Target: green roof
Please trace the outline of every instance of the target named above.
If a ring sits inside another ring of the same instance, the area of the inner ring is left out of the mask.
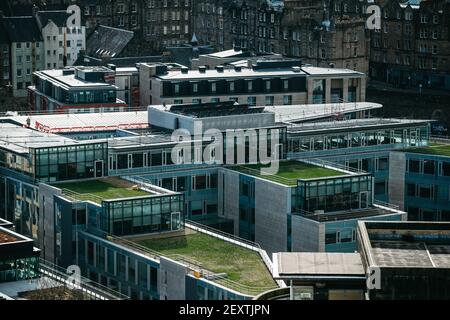
[[[289,186],[293,186],[297,185],[297,179],[308,179],[329,177],[346,175],[346,173],[344,172],[315,165],[292,160],[293,161],[280,161],[278,173],[271,175],[263,175],[260,169],[266,167],[259,164],[251,165],[235,166],[230,169],[257,177],[276,182]]]
[[[90,200],[94,202],[99,203],[104,200],[108,200],[144,196],[150,195],[150,193],[136,188],[131,182],[118,178],[107,178],[107,179],[83,181],[79,182],[63,183],[55,185],[62,190],[63,194],[77,200],[85,201]]]
[[[450,144],[439,144],[433,143],[426,147],[410,149],[404,150],[407,152],[416,153],[427,154],[445,156],[450,156]]]
[[[226,278],[218,280],[213,280],[220,284],[240,292],[253,295],[263,292],[272,288],[276,288],[276,284],[258,252],[231,243],[202,233],[187,229],[185,233],[180,235],[153,238],[142,240],[142,239],[134,241],[140,245],[157,252],[166,257],[187,262],[195,262],[195,265],[201,266],[201,269],[207,270],[215,274],[227,274]]]

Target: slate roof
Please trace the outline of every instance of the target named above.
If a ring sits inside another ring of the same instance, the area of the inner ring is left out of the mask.
[[[36,22],[35,18],[31,16],[21,16],[19,17],[6,17],[2,18],[2,22],[4,27],[11,42],[38,42],[42,41],[42,37],[40,31]]]
[[[112,57],[112,58],[116,57],[121,53],[131,40],[135,34],[131,31],[125,30],[106,26],[100,25],[88,36],[86,43],[87,51],[87,55],[94,57],[100,58],[103,56]]]
[[[44,27],[48,24],[50,20],[54,22],[58,27],[65,27],[68,17],[70,17],[70,14],[65,11],[61,10],[55,10],[53,11],[41,11],[37,12],[37,17],[40,21],[43,28]]]

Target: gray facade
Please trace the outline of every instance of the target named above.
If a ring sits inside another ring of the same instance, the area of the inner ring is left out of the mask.
[[[291,188],[275,183],[259,179],[255,179],[255,241],[270,254],[276,252],[287,251],[287,216],[291,209]]]

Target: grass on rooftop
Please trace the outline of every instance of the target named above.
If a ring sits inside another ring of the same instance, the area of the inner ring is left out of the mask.
[[[307,179],[327,177],[346,175],[343,172],[297,161],[280,161],[278,173],[274,175],[261,175],[260,170],[263,166],[259,164],[239,166],[233,167],[233,170],[239,171],[245,173],[265,179],[280,183],[287,185],[292,186],[297,184],[296,179]],[[250,169],[252,170],[245,170]]]
[[[148,192],[133,188],[133,185],[123,180],[123,184],[118,183],[119,179],[106,179],[102,180],[96,180],[80,182],[58,184],[59,188],[68,190],[71,196],[79,198],[83,201],[91,195],[93,196],[91,200],[96,202],[100,202],[100,200],[107,200],[114,199],[135,197],[148,195]]]
[[[277,287],[260,256],[258,253],[202,233],[195,233],[178,236],[138,241],[138,244],[159,252],[170,257],[172,255],[180,255],[185,256],[190,260],[199,261],[202,267],[215,273],[227,273],[228,279],[246,286],[257,287]]]
[[[406,150],[407,152],[418,153],[436,155],[446,156],[450,156],[450,144],[444,144],[432,143],[427,147],[415,148]]]

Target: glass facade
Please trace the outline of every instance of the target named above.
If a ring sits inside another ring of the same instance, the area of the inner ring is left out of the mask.
[[[0,261],[0,282],[7,282],[23,280],[31,279],[37,277],[39,273],[39,257],[28,257],[24,258],[9,260],[4,260]]]
[[[34,176],[34,170],[33,163],[30,157],[27,157],[3,150],[0,149],[0,167],[2,167],[22,173],[29,176]]]
[[[0,175],[0,218],[13,222],[15,227],[16,232],[37,240],[38,238],[38,229],[37,227],[39,215],[38,192],[38,188],[34,186],[15,179],[5,177]]]
[[[309,212],[313,212],[321,209],[325,212],[329,212],[367,208],[372,205],[373,201],[372,196],[373,178],[369,175],[359,175],[357,176],[350,176],[339,178],[328,178],[323,180],[305,181],[299,180],[296,193],[297,199],[295,202],[298,207],[293,210],[303,210]]]
[[[107,143],[98,143],[94,144],[81,144],[77,145],[48,148],[41,148],[33,150],[36,166],[36,180],[43,182],[51,182],[67,180],[71,180],[87,178],[100,177],[107,175],[107,153],[108,155]]]
[[[181,229],[184,224],[183,203],[183,195],[167,195],[169,196],[147,197],[125,200],[107,201],[103,201],[102,206],[102,213],[100,227],[103,231],[116,235],[126,235],[143,233],[168,231]]]
[[[329,132],[321,134],[309,135],[296,135],[292,134],[288,135],[288,153],[294,153],[332,150],[348,148],[352,148],[377,146],[398,145],[402,147],[409,146],[425,146],[429,138],[428,126],[418,127],[390,130],[392,129],[371,131],[367,130],[355,132],[349,132],[335,133]]]

